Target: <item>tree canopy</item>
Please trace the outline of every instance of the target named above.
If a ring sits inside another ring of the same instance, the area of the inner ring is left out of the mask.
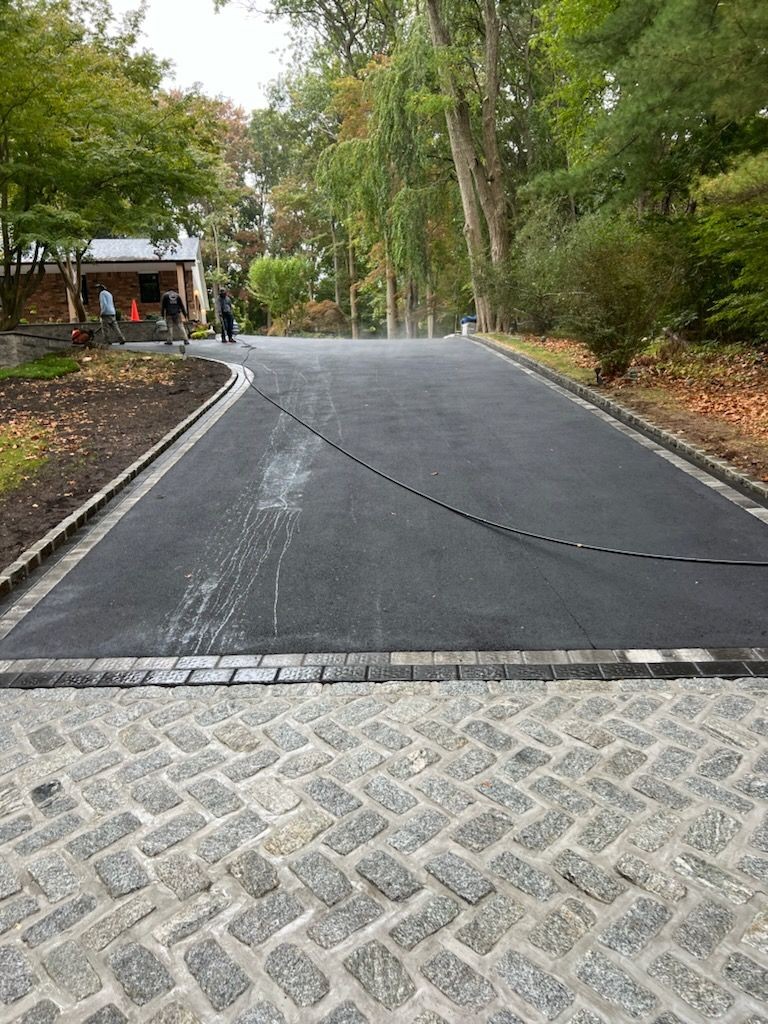
[[[219,152],[200,120],[200,102],[197,96],[166,92],[160,87],[165,67],[152,53],[137,50],[138,14],[117,25],[105,0],[86,4],[71,0],[11,0],[0,7],[0,44],[4,56],[0,66],[0,229],[2,233],[2,279],[0,283],[0,323],[5,329],[17,323],[27,299],[39,282],[45,258],[57,260],[76,308],[84,318],[80,293],[80,266],[92,237],[146,234],[159,243],[174,241],[182,230],[198,227],[204,206],[216,192]]]
[[[255,296],[267,309],[270,316],[280,319],[282,328],[290,328],[291,318],[299,314],[301,306],[309,297],[309,283],[311,275],[311,269],[307,260],[299,256],[283,257],[266,256],[255,260],[251,265],[249,273],[249,287]]]
[[[296,61],[271,88],[265,108],[247,113],[225,99],[163,91],[164,64],[137,46],[138,14],[118,24],[101,0],[9,0],[0,7],[0,207],[3,323],[12,323],[39,274],[42,258],[56,258],[77,302],[79,260],[94,234],[148,233],[158,241],[200,227],[214,281],[230,283],[246,305],[246,326],[275,304],[256,280],[298,259],[312,299],[336,305],[355,335],[445,331],[474,306],[480,329],[569,330],[588,341],[605,367],[618,371],[662,327],[703,339],[765,341],[768,334],[766,232],[768,205],[768,6],[745,0],[424,0],[273,0],[269,12],[291,23]],[[20,274],[21,259],[32,254],[32,273]],[[24,71],[32,60],[39,71],[32,84]]]
[[[765,340],[767,144],[768,6],[747,0],[716,4],[696,0],[399,0],[273,0],[273,15],[289,18],[300,44],[301,64],[277,86],[267,110],[254,113],[251,139],[270,169],[264,193],[267,252],[305,254],[315,265],[318,289],[326,288],[363,329],[415,332],[433,324],[435,314],[456,315],[472,300],[482,328],[569,329],[594,340],[596,333],[622,340],[617,368],[662,325],[700,338]],[[588,267],[610,267],[613,293],[644,296],[646,314],[606,306],[606,295]]]

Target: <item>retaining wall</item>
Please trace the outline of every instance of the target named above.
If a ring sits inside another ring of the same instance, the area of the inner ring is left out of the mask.
[[[25,325],[20,325],[12,331],[0,333],[0,367],[12,367],[39,358],[49,352],[67,350],[71,348],[71,331],[78,326],[88,329],[95,330],[101,326],[97,321],[82,324],[68,323]],[[137,322],[121,321],[120,328],[128,343],[160,341],[155,321],[143,321]],[[168,335],[162,334],[163,341]]]

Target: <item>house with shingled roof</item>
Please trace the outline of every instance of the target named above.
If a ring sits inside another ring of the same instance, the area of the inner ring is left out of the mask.
[[[185,238],[169,246],[157,246],[146,238],[125,238],[121,239],[93,239],[83,260],[82,295],[89,317],[98,318],[99,304],[96,283],[102,284],[112,292],[118,310],[125,320],[130,316],[132,301],[136,301],[141,319],[159,316],[161,295],[173,287],[180,294],[191,319],[207,323],[209,304],[199,238]],[[24,313],[24,319],[31,324],[75,321],[77,317],[60,272],[54,262],[46,262],[44,280],[31,296]]]

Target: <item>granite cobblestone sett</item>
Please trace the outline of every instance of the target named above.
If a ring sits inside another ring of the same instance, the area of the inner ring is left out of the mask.
[[[481,1024],[614,1024],[635,1020],[642,1024],[767,1024],[768,1007],[768,675],[676,677],[643,669],[623,676],[601,660],[596,676],[558,664],[548,683],[504,652],[428,674],[433,653],[404,653],[407,682],[382,659],[381,681],[322,683],[323,666],[343,670],[346,661],[264,665],[270,675],[313,668],[311,680],[219,684],[217,673],[259,670],[262,663],[220,665],[216,658],[103,668],[103,672],[198,673],[193,685],[79,689],[4,689],[0,713],[0,1016],[11,1024],[144,1022],[154,1024],[461,1024],[469,1013]],[[508,666],[501,680],[483,678],[485,664]]]

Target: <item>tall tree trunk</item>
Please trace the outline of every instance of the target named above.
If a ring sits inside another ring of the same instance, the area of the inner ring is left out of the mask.
[[[387,336],[390,341],[398,336],[397,282],[394,270],[388,256],[386,259],[386,305],[387,327]]]
[[[357,293],[358,283],[356,279],[355,258],[354,242],[350,234],[348,249],[348,259],[350,310],[350,316],[352,336],[353,339],[358,339],[360,334],[360,329],[358,308],[357,301]]]
[[[427,337],[431,340],[434,336],[435,318],[435,294],[431,286],[428,286],[426,298],[427,310]]]
[[[331,222],[332,250],[334,274],[334,284],[335,302],[337,307],[341,308],[341,261],[339,255],[339,243],[337,229],[335,220],[332,217]]]
[[[418,337],[418,291],[416,283],[413,278],[409,278],[407,282],[405,293],[405,327],[406,337],[410,338],[414,338]]]
[[[55,256],[57,266],[63,278],[67,292],[73,304],[78,322],[85,323],[88,318],[82,296],[82,261],[85,250],[76,250],[72,253],[68,252],[62,256]]]
[[[488,226],[492,265],[497,266],[507,257],[509,246],[509,217],[508,201],[504,185],[503,169],[497,133],[497,110],[499,91],[499,51],[501,27],[494,0],[483,0],[482,8],[485,31],[485,94],[482,100],[482,118],[483,164],[475,163],[474,172],[478,194]]]
[[[3,241],[3,263],[0,278],[0,330],[5,331],[17,326],[22,320],[27,303],[37,288],[41,285],[45,275],[44,260],[44,250],[35,247],[32,261],[27,270],[23,270],[24,247],[12,245],[6,249],[4,236]]]
[[[14,240],[9,220],[9,209],[10,205],[9,184],[7,179],[0,190],[0,236],[2,247],[2,271],[0,275],[0,330],[8,330],[18,325],[23,316],[27,301],[44,280],[46,247],[35,243],[31,259],[25,271],[23,263],[26,247]],[[8,161],[10,143],[7,130],[0,138],[0,167]]]
[[[507,206],[495,122],[499,86],[498,61],[500,27],[493,0],[484,0],[482,9],[485,32],[486,88],[482,103],[482,150],[478,153],[468,103],[446,60],[439,60],[441,89],[454,101],[446,109],[446,121],[453,160],[458,180],[465,220],[464,232],[467,243],[479,330],[488,331],[496,327],[496,318],[483,277],[484,266],[489,261],[494,266],[499,266],[508,253]],[[446,50],[451,44],[451,38],[441,15],[438,0],[427,0],[427,9],[433,46],[438,50]]]
[[[463,231],[467,246],[479,330],[489,330],[490,304],[482,278],[482,270],[485,260],[486,246],[478,201],[471,170],[476,158],[468,111],[457,90],[452,75],[445,61],[439,61],[441,85],[445,93],[453,99],[453,105],[446,107],[445,115],[450,146],[460,192],[465,222]],[[437,0],[427,0],[427,10],[432,42],[436,50],[446,49],[450,44],[448,33],[441,16]]]
[[[486,244],[480,208],[472,177],[471,164],[474,159],[473,146],[467,117],[466,123],[456,115],[456,111],[446,110],[448,133],[458,181],[465,221],[463,231],[467,246],[479,331],[491,330],[491,303],[484,277],[486,259]]]

